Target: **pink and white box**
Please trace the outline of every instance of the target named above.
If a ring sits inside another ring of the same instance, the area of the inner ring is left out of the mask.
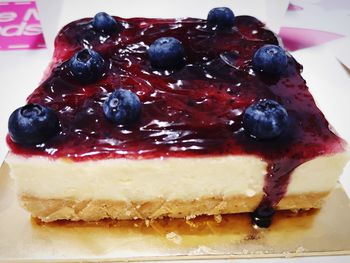
[[[4,50],[25,49],[36,49],[45,47],[45,43],[35,1],[0,1],[0,51]]]

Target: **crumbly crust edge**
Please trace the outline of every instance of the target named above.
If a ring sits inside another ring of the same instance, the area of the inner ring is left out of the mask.
[[[179,218],[192,218],[198,215],[215,215],[235,213],[251,212],[255,210],[261,200],[261,195],[252,197],[242,196],[233,196],[229,198],[215,197],[208,197],[192,200],[168,200],[158,199],[146,201],[135,201],[93,200],[59,199],[43,199],[28,195],[21,195],[19,198],[22,207],[31,213],[33,217],[38,218],[42,221],[46,222],[50,222],[58,220],[85,221],[96,221],[107,218],[119,220],[142,219],[155,219],[164,217]],[[320,208],[324,199],[330,192],[321,192],[319,193],[310,193],[306,194],[285,196],[276,207],[277,210],[290,210],[301,209]]]

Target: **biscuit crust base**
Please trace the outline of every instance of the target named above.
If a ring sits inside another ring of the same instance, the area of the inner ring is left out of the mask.
[[[211,197],[206,197],[194,200],[173,200],[167,201],[162,199],[158,199],[147,201],[129,201],[131,202],[108,200],[92,200],[62,199],[46,199],[38,198],[28,195],[22,195],[19,197],[21,205],[35,217],[45,222],[50,222],[58,220],[85,221],[96,221],[107,218],[119,220],[142,219],[153,219],[165,217],[178,218],[192,218],[198,215],[216,215],[234,213],[253,212],[258,205],[262,197],[261,195],[251,197],[243,196],[233,196],[229,198]],[[330,192],[322,192],[320,193],[311,193],[300,195],[295,195],[285,196],[275,209],[280,210],[320,208],[323,200]]]

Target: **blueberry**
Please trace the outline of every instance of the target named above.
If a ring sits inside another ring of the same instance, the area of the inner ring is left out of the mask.
[[[135,121],[139,118],[141,110],[141,103],[138,96],[134,93],[128,90],[120,88],[111,93],[110,95],[106,100],[103,105],[103,110],[105,115],[107,119],[117,124],[127,124],[131,123]]]
[[[258,71],[264,72],[270,74],[280,75],[286,72],[288,63],[288,58],[285,51],[281,47],[274,45],[264,45],[256,51],[253,57],[253,68]]]
[[[45,142],[49,139],[54,136],[60,131],[60,127],[58,118],[52,109],[36,104],[29,104],[15,110],[10,116],[8,123],[9,134],[12,140],[17,143],[24,145],[33,145]]]
[[[92,83],[96,81],[101,78],[104,72],[104,60],[99,53],[93,50],[89,49],[84,49],[79,51],[70,59],[69,64],[70,70],[74,77],[76,79],[80,82],[86,84]]]
[[[273,216],[275,212],[273,208],[269,207],[264,207],[258,207],[252,214],[252,219],[254,224],[261,228],[266,228],[270,226],[271,225]]]
[[[104,33],[112,33],[118,31],[118,24],[116,20],[105,12],[98,12],[94,17],[92,21],[93,28],[98,31]]]
[[[184,61],[185,52],[182,43],[178,39],[171,37],[163,37],[154,41],[150,46],[148,50],[148,53],[151,64],[153,67],[165,69],[172,69],[181,67],[183,65]]]
[[[209,26],[219,30],[231,28],[233,27],[235,17],[233,12],[230,8],[224,7],[217,7],[219,8],[214,8],[209,11],[207,18],[207,22]]]
[[[243,117],[243,124],[245,131],[253,137],[259,139],[270,139],[278,137],[282,133],[286,127],[288,123],[288,116],[287,112],[283,106],[273,100],[263,99],[249,106],[245,111]]]

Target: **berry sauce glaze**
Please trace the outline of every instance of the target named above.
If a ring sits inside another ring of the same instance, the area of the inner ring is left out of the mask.
[[[260,206],[274,207],[286,192],[290,172],[300,164],[317,156],[343,151],[346,143],[334,134],[324,116],[317,107],[300,73],[303,68],[289,55],[288,71],[279,78],[261,74],[252,70],[252,58],[255,51],[264,44],[279,44],[275,34],[265,28],[263,23],[252,17],[246,16],[237,16],[233,28],[225,31],[216,31],[207,27],[206,20],[188,18],[184,20],[135,18],[131,19],[115,18],[120,24],[120,32],[112,35],[102,35],[93,29],[90,18],[83,19],[70,23],[61,30],[56,38],[54,57],[49,69],[49,73],[41,84],[28,98],[28,103],[38,103],[52,108],[58,115],[61,125],[61,132],[55,137],[45,143],[31,147],[18,145],[12,142],[8,135],[7,140],[12,152],[26,156],[38,155],[54,158],[68,158],[73,161],[97,160],[109,158],[128,158],[133,159],[177,157],[203,157],[232,155],[255,155],[269,163],[265,183],[265,196]],[[253,102],[265,97],[275,100],[285,107],[289,115],[289,125],[282,135],[273,140],[259,141],[246,134],[242,126],[242,116],[245,109]],[[113,124],[104,117],[102,105],[109,94],[117,87],[129,89],[138,95],[142,103],[142,111],[140,119],[134,124],[127,126]],[[175,71],[158,70],[151,67],[146,50],[157,38],[165,36],[175,37],[183,43],[186,55],[186,63],[184,67]],[[66,62],[81,48],[90,48],[100,53],[107,63],[105,75],[94,84],[82,85],[73,79]]]

